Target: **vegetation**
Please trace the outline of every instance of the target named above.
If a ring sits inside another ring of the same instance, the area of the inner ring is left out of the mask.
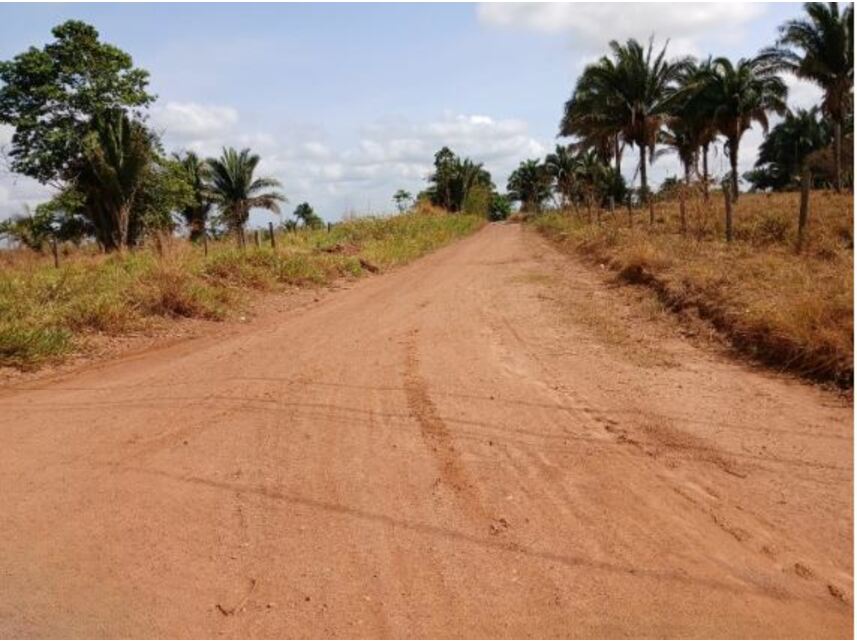
[[[324,224],[323,220],[315,212],[308,202],[304,202],[297,206],[293,213],[297,220],[299,222],[305,227],[313,229],[321,228]]]
[[[207,160],[211,175],[211,182],[208,188],[211,200],[220,208],[222,220],[229,229],[236,232],[239,245],[243,247],[246,243],[244,231],[251,209],[258,208],[280,214],[279,204],[287,199],[280,193],[275,191],[264,191],[281,185],[276,179],[264,177],[256,178],[254,174],[261,157],[251,153],[249,149],[244,149],[239,152],[232,148],[224,148],[220,158]]]
[[[483,220],[476,217],[416,213],[389,218],[363,218],[340,223],[330,231],[308,228],[276,238],[276,247],[238,249],[225,242],[212,242],[207,255],[197,246],[173,238],[163,256],[149,247],[121,255],[95,255],[85,249],[64,258],[60,268],[28,251],[6,252],[0,259],[6,264],[0,272],[0,366],[31,367],[72,351],[85,350],[87,336],[93,333],[118,334],[147,327],[160,318],[222,319],[246,304],[249,291],[273,289],[280,285],[322,285],[338,278],[352,278],[371,270],[382,270],[411,260],[477,229]]]
[[[722,240],[723,204],[721,200],[705,200],[701,192],[687,202],[686,234],[681,234],[683,224],[678,201],[657,204],[655,226],[629,226],[625,216],[606,217],[600,226],[558,211],[533,218],[533,225],[564,249],[578,253],[611,269],[618,279],[652,286],[666,306],[678,312],[698,314],[709,321],[737,350],[778,367],[847,386],[853,385],[853,196],[815,193],[812,204],[813,228],[801,254],[793,252],[797,239],[797,207],[799,194],[749,195],[735,206],[735,241],[729,245]]]
[[[476,163],[467,158],[462,159],[455,154],[448,147],[444,147],[435,154],[434,166],[435,170],[429,178],[429,187],[419,196],[428,200],[434,205],[450,212],[454,213],[462,211],[469,193],[474,189],[483,187],[493,192],[494,186],[490,174],[481,163]]]
[[[854,53],[853,44],[853,6],[847,3],[841,13],[838,2],[825,3],[809,3],[805,4],[806,18],[786,22],[781,28],[777,46],[763,52],[763,57],[774,63],[774,68],[783,71],[788,71],[799,77],[815,83],[825,92],[821,108],[832,122],[834,134],[835,185],[837,192],[841,192],[843,184],[843,160],[842,129],[852,110]]]

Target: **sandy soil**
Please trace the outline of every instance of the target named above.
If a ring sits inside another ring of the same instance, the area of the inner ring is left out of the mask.
[[[516,225],[492,225],[475,235],[390,274],[371,278],[297,308],[273,310],[229,333],[213,334],[52,377],[6,385],[0,394],[0,636],[54,637],[851,637],[853,626],[852,408],[848,400],[794,380],[751,369],[690,343],[655,311],[606,286],[602,278]]]

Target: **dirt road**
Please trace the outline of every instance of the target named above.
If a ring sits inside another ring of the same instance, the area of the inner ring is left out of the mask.
[[[199,339],[52,380],[24,384],[0,392],[0,635],[41,637],[850,637],[852,630],[852,410],[847,402],[810,386],[734,363],[692,345],[653,311],[606,287],[602,279],[516,225],[491,225],[474,236],[392,273],[367,279],[300,309],[263,316],[231,334]]]

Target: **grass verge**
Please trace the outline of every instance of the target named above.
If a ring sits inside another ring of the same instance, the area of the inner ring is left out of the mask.
[[[276,235],[276,250],[266,245],[238,250],[231,239],[210,244],[207,257],[201,247],[172,239],[161,255],[148,247],[123,255],[102,256],[83,250],[64,257],[58,270],[45,258],[17,251],[5,257],[0,268],[0,365],[28,369],[82,349],[86,336],[93,333],[119,335],[145,328],[155,319],[176,318],[223,319],[246,302],[249,292],[275,289],[284,285],[303,286],[325,285],[341,277],[356,278],[368,272],[381,271],[409,261],[478,229],[484,221],[472,216],[437,214],[412,214],[393,217],[352,219],[327,230],[304,230]]]
[[[531,225],[565,250],[574,252],[609,267],[621,281],[649,286],[670,310],[692,312],[709,321],[736,350],[771,366],[848,388],[853,387],[853,196],[820,192],[812,193],[809,230],[801,253],[796,251],[798,194],[742,195],[735,209],[734,240],[730,245],[723,241],[724,206],[720,194],[713,194],[711,200],[691,199],[686,204],[683,234],[678,202],[658,203],[654,225],[649,224],[649,212],[637,211],[630,224],[626,210],[617,211],[614,217],[604,212],[601,224],[589,220],[585,213],[553,213],[531,218]]]

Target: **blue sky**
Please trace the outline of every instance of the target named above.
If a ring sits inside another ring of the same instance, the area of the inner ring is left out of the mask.
[[[584,3],[563,5],[385,4],[262,4],[58,4],[0,5],[0,58],[8,59],[29,46],[49,42],[51,27],[71,17],[95,24],[103,39],[122,48],[151,73],[151,90],[160,96],[149,117],[169,149],[191,149],[214,155],[222,145],[249,146],[263,156],[262,171],[280,178],[290,202],[285,212],[308,200],[329,221],[348,213],[392,211],[391,194],[400,187],[415,192],[424,187],[434,152],[446,143],[457,152],[483,162],[502,188],[510,170],[523,158],[541,156],[553,147],[561,110],[583,65],[603,53],[610,38],[669,39],[672,54],[749,56],[774,40],[778,23],[801,12],[799,4],[716,4],[691,5]],[[4,171],[0,175],[0,218],[47,197],[47,189]],[[817,101],[817,89],[794,81],[791,104],[805,106]],[[747,133],[741,152],[743,167],[751,166],[762,134],[756,130]],[[675,159],[665,157],[657,161],[651,173],[655,181],[678,170]],[[8,143],[9,129],[0,130],[0,144]],[[714,159],[713,169],[717,172],[726,160]],[[268,216],[256,212],[254,221],[261,223]]]

